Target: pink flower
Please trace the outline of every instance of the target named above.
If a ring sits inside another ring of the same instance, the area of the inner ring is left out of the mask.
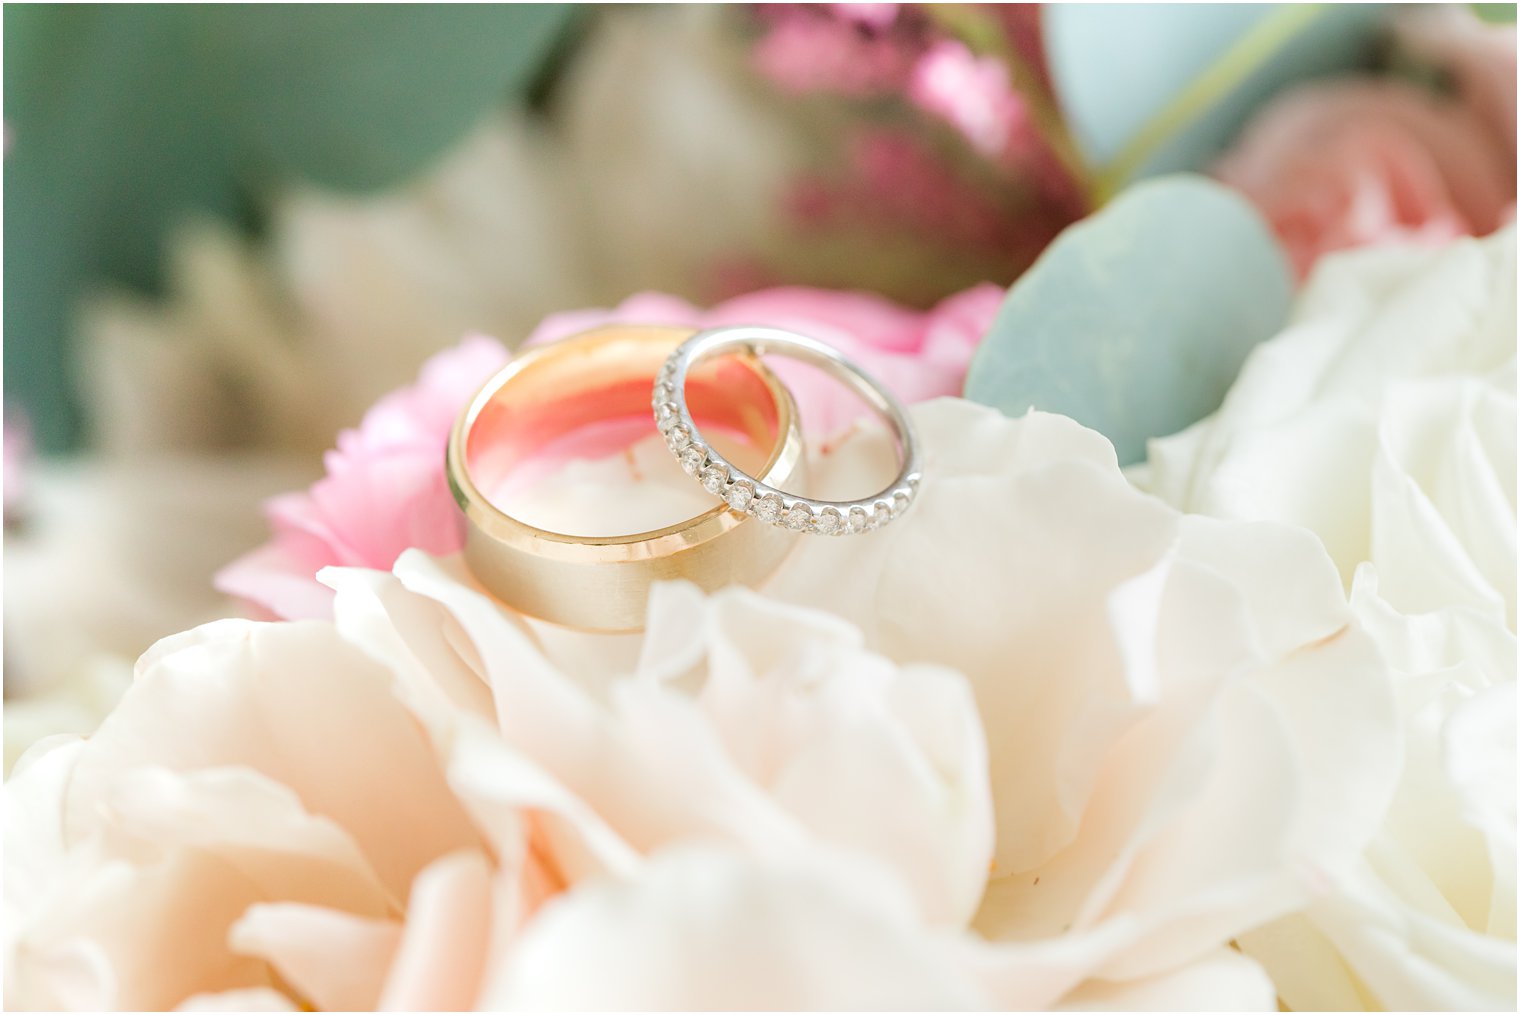
[[[885,31],[896,22],[902,5],[897,3],[836,3],[828,5],[831,13],[841,20],[854,23],[874,31]]]
[[[459,551],[463,533],[443,470],[443,452],[452,422],[468,398],[508,356],[492,338],[474,337],[428,361],[417,384],[386,396],[369,411],[358,428],[339,434],[338,447],[325,458],[327,475],[308,490],[275,497],[265,508],[274,534],[271,541],[220,571],[216,587],[284,619],[329,617],[333,593],[314,578],[320,569],[332,565],[389,569],[403,551],[414,546],[437,556]],[[608,322],[710,326],[751,323],[788,327],[825,341],[852,357],[907,402],[959,392],[969,359],[1001,302],[1004,290],[989,282],[950,297],[928,312],[912,311],[870,294],[791,287],[758,291],[703,310],[677,298],[655,293],[638,294],[612,310],[585,310],[552,315],[535,330],[528,344],[546,343]],[[857,413],[854,397],[825,377],[777,363],[802,408],[804,427],[815,440],[840,431]]]
[[[1011,270],[1030,262],[1068,221],[1054,206],[1011,207],[993,192],[963,176],[939,151],[910,134],[884,129],[864,131],[850,141],[843,176],[805,175],[796,180],[789,196],[789,212],[809,228],[825,228],[841,223],[859,223],[886,235],[901,229],[962,257],[968,252],[1007,259]]]
[[[976,150],[988,157],[1001,157],[1020,129],[1027,125],[1027,110],[1021,96],[1010,87],[1007,67],[995,57],[976,57],[962,42],[947,39],[936,41],[915,65],[908,87],[909,98],[924,111],[943,118],[963,134]]]
[[[1301,87],[1276,100],[1248,129],[1242,141],[1218,166],[1219,177],[1243,191],[1260,207],[1287,248],[1298,272],[1304,276],[1322,254],[1341,249],[1385,242],[1441,243],[1458,236],[1491,232],[1509,217],[1513,209],[1514,156],[1469,108],[1395,81],[1345,81]]]
[[[789,93],[830,92],[860,99],[897,92],[905,84],[921,43],[913,26],[894,31],[898,21],[897,5],[869,5],[870,11],[844,11],[854,5],[833,5],[825,9],[799,5],[777,5],[760,13],[771,23],[751,55],[757,70]]]
[[[1465,4],[1418,6],[1401,12],[1392,22],[1397,42],[1415,58],[1430,64],[1451,78],[1461,98],[1494,133],[1507,141],[1513,164],[1516,141],[1516,92],[1517,40],[1515,26],[1485,23]]]
[[[459,551],[463,535],[443,470],[443,453],[450,427],[464,402],[509,355],[496,340],[476,335],[427,361],[416,384],[389,394],[368,411],[357,429],[344,431],[325,459],[326,475],[308,490],[275,497],[265,507],[274,536],[271,541],[218,572],[215,586],[288,620],[330,616],[331,592],[314,578],[318,570],[330,565],[389,568],[404,549],[415,546],[440,555]]]

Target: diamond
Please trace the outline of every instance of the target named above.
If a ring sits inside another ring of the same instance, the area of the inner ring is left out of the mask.
[[[874,506],[874,510],[871,522],[871,528],[879,528],[889,522],[892,517],[891,510],[886,501],[879,501]]]
[[[812,513],[806,504],[797,503],[785,514],[784,521],[786,527],[795,531],[806,531],[811,527]]]
[[[866,531],[870,526],[867,512],[863,507],[855,506],[850,509],[847,521],[848,531],[852,533],[858,533]]]
[[[754,497],[754,489],[750,483],[740,480],[731,484],[725,494],[725,498],[730,507],[737,511],[744,511]]]
[[[910,502],[910,498],[907,492],[901,491],[897,491],[893,495],[890,511],[893,519],[900,517],[906,510]]]
[[[662,382],[655,385],[652,398],[652,404],[657,405],[673,401],[674,392],[672,386],[667,383]]]
[[[824,508],[816,517],[813,522],[813,529],[816,533],[824,535],[834,535],[841,532],[845,523],[843,518],[835,508]]]
[[[679,451],[679,457],[682,468],[690,475],[696,476],[704,465],[706,456],[705,449],[696,445],[690,445]]]
[[[673,425],[678,417],[678,411],[676,405],[672,402],[661,402],[656,405],[654,411],[656,420],[662,429],[669,425]]]
[[[702,485],[709,493],[721,496],[728,481],[728,474],[727,469],[720,465],[713,464],[708,466],[701,471],[699,478]]]
[[[672,426],[666,431],[665,438],[667,445],[672,452],[679,452],[691,443],[691,436],[688,430],[683,426]]]
[[[768,522],[775,522],[781,519],[784,508],[783,501],[779,495],[772,493],[762,497],[754,504],[754,512],[757,517]]]

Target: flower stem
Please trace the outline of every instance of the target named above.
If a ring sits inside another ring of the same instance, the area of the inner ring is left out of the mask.
[[[1055,98],[1045,87],[1040,77],[1011,43],[1000,26],[974,3],[922,4],[926,13],[944,31],[963,42],[974,52],[995,57],[1008,68],[1010,86],[1023,97],[1036,132],[1084,197],[1088,209],[1097,207],[1099,193],[1093,173],[1071,137]]]
[[[1278,8],[1253,26],[1138,130],[1111,161],[1098,173],[1096,190],[1101,203],[1111,198],[1163,143],[1180,132],[1215,105],[1263,66],[1281,47],[1328,11],[1327,4],[1287,4]]]

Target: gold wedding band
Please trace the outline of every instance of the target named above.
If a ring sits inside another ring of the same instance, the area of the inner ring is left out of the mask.
[[[650,585],[659,580],[687,579],[708,592],[733,583],[754,584],[773,571],[793,543],[791,535],[720,504],[694,518],[656,530],[621,536],[580,536],[543,530],[519,520],[486,499],[481,486],[504,475],[549,443],[594,423],[648,415],[654,379],[666,359],[695,329],[643,326],[609,326],[522,353],[484,385],[457,419],[447,447],[446,470],[450,487],[466,521],[465,558],[478,581],[503,602],[522,613],[560,625],[605,631],[636,630],[643,626]],[[743,353],[710,359],[692,370],[685,384],[690,414],[705,425],[740,435],[755,455],[756,474],[770,484],[797,486],[804,478],[803,442],[796,407],[788,390],[758,358]]]

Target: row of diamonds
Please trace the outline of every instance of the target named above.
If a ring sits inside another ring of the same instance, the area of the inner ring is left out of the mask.
[[[732,477],[726,465],[709,459],[707,448],[692,439],[685,426],[677,426],[667,432],[667,443],[680,443],[676,451],[684,471],[698,479],[708,492],[723,499],[733,510],[751,514],[764,521],[794,530],[826,535],[854,534],[877,529],[903,514],[912,502],[914,490],[911,486],[901,488],[888,495],[845,508],[819,504],[798,498],[790,498],[743,477]]]
[[[671,451],[677,456],[684,471],[698,479],[709,492],[725,500],[732,510],[751,514],[764,521],[798,531],[807,531],[824,535],[856,534],[877,529],[903,514],[911,503],[916,487],[915,481],[876,498],[843,508],[788,497],[745,478],[733,478],[723,463],[709,459],[709,450],[693,433],[675,399],[672,370],[668,366],[659,374],[652,396],[652,405],[657,425]]]

